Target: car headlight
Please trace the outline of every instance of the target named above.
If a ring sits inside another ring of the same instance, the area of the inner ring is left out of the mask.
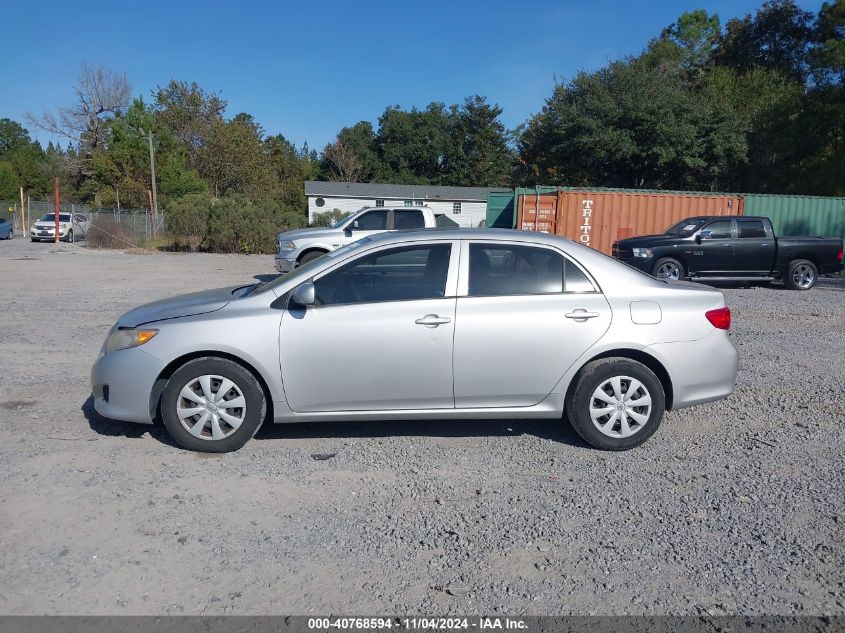
[[[104,352],[108,353],[139,346],[144,344],[154,337],[159,331],[155,329],[122,328],[120,329],[115,329],[108,337],[104,346]]]
[[[292,241],[279,241],[279,249],[282,250],[294,250],[296,247],[295,243]]]
[[[68,225],[64,223],[60,223],[59,227],[61,228],[59,229],[66,229]]]
[[[653,254],[651,249],[647,248],[632,248],[634,257],[645,258],[652,257]]]

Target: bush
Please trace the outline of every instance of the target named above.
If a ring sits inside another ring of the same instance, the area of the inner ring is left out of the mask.
[[[92,218],[92,223],[86,236],[86,246],[90,248],[102,248],[121,249],[130,248],[135,245],[133,234],[123,225],[112,217],[94,214]]]
[[[172,201],[167,207],[165,215],[165,231],[173,241],[174,249],[179,250],[196,251],[204,246],[209,233],[209,219],[212,203],[211,198],[206,194],[188,194]]]
[[[344,218],[350,215],[350,212],[344,212],[336,208],[329,211],[319,213],[315,213],[311,226],[318,227],[327,227],[332,225],[339,220]]]
[[[285,209],[275,200],[271,199],[254,201],[241,195],[229,195],[215,199],[203,194],[190,194],[173,201],[168,207],[166,214],[166,230],[176,249],[193,251],[200,250],[230,253],[274,253],[276,249],[276,237],[279,232],[306,226],[305,214]]]

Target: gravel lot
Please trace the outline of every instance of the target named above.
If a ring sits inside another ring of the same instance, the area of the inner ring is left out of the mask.
[[[515,614],[845,614],[845,335],[845,279],[826,280],[811,292],[796,293],[773,287],[725,289],[742,358],[737,393],[727,401],[667,414],[661,431],[642,447],[623,454],[591,450],[562,422],[369,423],[266,426],[241,452],[219,456],[176,449],[161,429],[102,419],[90,408],[88,373],[108,328],[119,314],[140,303],[175,294],[236,283],[273,272],[271,257],[126,253],[14,240],[0,246],[0,614],[29,614],[502,613]],[[326,462],[312,459],[315,453],[338,453]]]

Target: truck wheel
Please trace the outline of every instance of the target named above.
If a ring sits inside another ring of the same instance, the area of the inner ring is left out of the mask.
[[[567,416],[572,426],[581,438],[596,448],[617,451],[631,449],[645,442],[657,431],[665,411],[665,397],[662,385],[654,373],[646,366],[630,359],[617,357],[602,359],[589,363],[580,371],[571,397],[566,404]]]
[[[788,264],[786,274],[784,277],[784,285],[788,288],[794,290],[807,290],[811,288],[815,285],[818,278],[818,272],[814,264],[807,260],[798,259],[793,261]]]
[[[661,258],[656,261],[652,270],[652,276],[662,279],[666,279],[677,280],[682,279],[685,275],[684,267],[678,260],[666,257]]]
[[[310,251],[303,255],[297,262],[297,266],[302,265],[319,258],[325,254],[324,252],[320,251]]]

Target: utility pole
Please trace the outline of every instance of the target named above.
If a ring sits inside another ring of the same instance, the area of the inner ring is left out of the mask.
[[[24,191],[22,186],[20,189],[20,200],[21,206],[20,211],[21,233],[22,237],[27,237],[27,228],[24,222]]]
[[[55,230],[54,239],[54,243],[58,244],[59,240],[60,209],[59,194],[59,179],[57,175],[54,180],[54,188],[55,200],[54,215],[55,225],[54,223]]]
[[[152,191],[152,203],[153,221],[157,219],[158,210],[157,205],[157,193],[155,169],[153,139],[153,134],[151,128],[148,133],[149,151],[150,156]]]

